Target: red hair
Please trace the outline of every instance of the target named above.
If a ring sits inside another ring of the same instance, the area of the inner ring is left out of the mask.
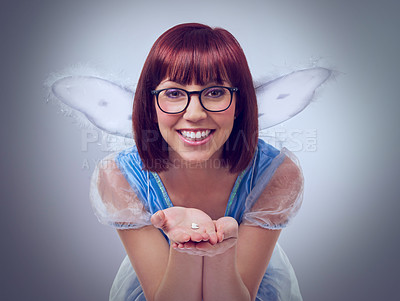
[[[167,78],[183,85],[189,84],[194,82],[200,85],[204,85],[209,82],[221,83],[226,80],[239,90],[236,96],[236,117],[231,135],[225,143],[223,154],[223,162],[229,166],[231,172],[239,172],[246,168],[254,155],[258,138],[258,116],[256,96],[250,71],[243,51],[236,39],[227,31],[221,28],[212,28],[205,25],[194,23],[178,25],[168,30],[158,38],[151,49],[143,67],[136,90],[133,106],[133,129],[136,144],[145,169],[152,171],[159,172],[167,169],[168,161],[168,147],[158,128],[154,97],[150,92],[157,87],[161,81]]]

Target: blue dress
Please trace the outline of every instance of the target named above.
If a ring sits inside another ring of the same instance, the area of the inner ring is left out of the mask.
[[[118,229],[133,229],[142,227],[150,224],[150,216],[156,212],[173,206],[166,190],[158,174],[153,172],[144,171],[142,162],[135,147],[129,149],[105,158],[102,163],[96,169],[93,175],[91,185],[91,199],[93,208],[100,222],[110,225]],[[260,196],[274,176],[279,176],[277,171],[287,157],[297,164],[296,158],[286,149],[279,151],[260,139],[254,158],[248,168],[239,174],[230,195],[225,214],[234,218],[241,224],[263,227],[269,229],[283,229],[299,210],[302,200],[302,177],[300,185],[293,185],[293,189],[288,193],[286,189],[284,194],[280,191],[270,193],[270,197],[267,205],[263,206],[256,204]],[[295,273],[287,257],[277,243],[259,288],[256,300],[279,300],[283,301],[294,300],[302,300]],[[118,301],[127,300],[145,300],[143,291],[127,255],[122,263],[116,276],[110,292],[110,300]],[[107,200],[106,194],[101,186],[101,178],[118,171],[122,177],[118,180],[109,176],[106,185],[114,185],[121,191],[126,191],[127,195],[113,195],[113,200]],[[130,202],[133,194],[137,197],[138,202]],[[121,178],[127,182],[121,185]]]

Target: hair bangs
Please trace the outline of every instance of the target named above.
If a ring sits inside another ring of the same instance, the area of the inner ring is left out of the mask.
[[[192,39],[190,37],[184,37],[181,43],[176,44],[174,48],[167,52],[163,60],[163,64],[160,75],[160,81],[167,78],[172,81],[176,82],[183,85],[194,83],[201,85],[205,85],[211,82],[221,84],[230,80],[230,75],[228,71],[231,64],[228,61],[229,56],[221,45],[218,45],[218,40],[214,37],[211,39]],[[207,36],[211,33],[206,32]]]

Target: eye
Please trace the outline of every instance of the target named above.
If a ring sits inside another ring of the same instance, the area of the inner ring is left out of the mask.
[[[179,89],[168,89],[164,91],[165,96],[171,98],[177,98],[186,97],[186,96],[185,92]]]
[[[226,94],[226,90],[225,88],[217,87],[211,87],[203,92],[204,97],[217,98],[224,96]]]

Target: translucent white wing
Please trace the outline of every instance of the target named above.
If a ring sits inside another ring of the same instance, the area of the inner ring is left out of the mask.
[[[132,108],[134,92],[120,86],[112,82],[97,77],[85,76],[68,76],[58,80],[51,85],[51,89],[54,95],[63,103],[69,107],[80,112],[94,125],[100,129],[110,134],[130,138],[132,137]]]
[[[291,118],[300,112],[309,105],[314,95],[316,89],[330,77],[332,71],[326,68],[314,68],[297,71],[260,85],[256,87],[259,115],[259,129],[262,130],[278,124]]]

